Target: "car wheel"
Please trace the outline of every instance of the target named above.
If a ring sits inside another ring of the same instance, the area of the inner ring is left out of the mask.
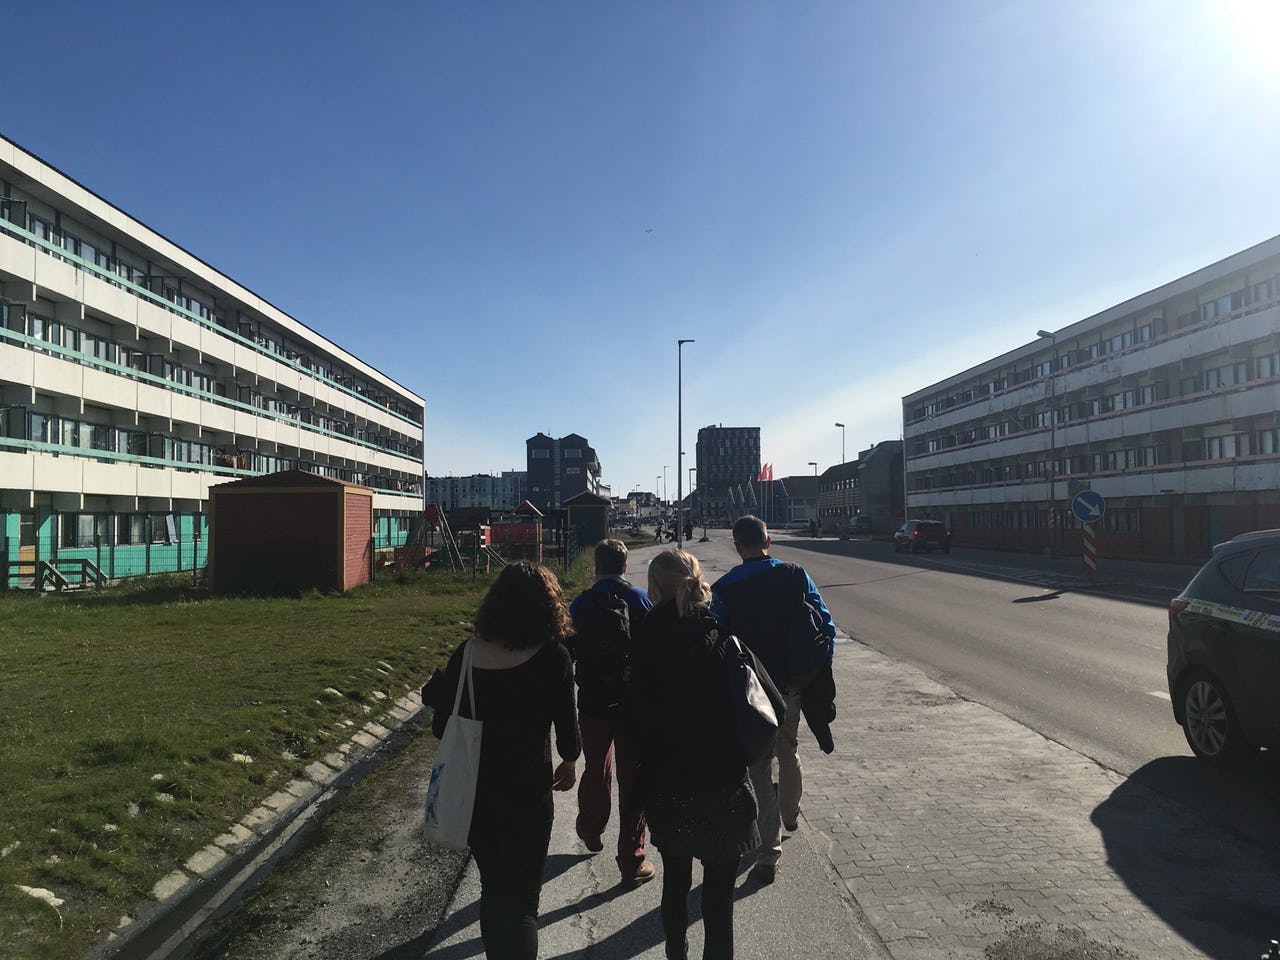
[[[1226,765],[1237,763],[1250,757],[1258,749],[1244,740],[1234,709],[1219,681],[1207,673],[1198,672],[1189,679],[1183,691],[1184,734],[1189,745],[1197,757],[1213,765]]]

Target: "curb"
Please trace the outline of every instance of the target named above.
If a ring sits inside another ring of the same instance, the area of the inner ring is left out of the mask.
[[[117,930],[83,956],[83,960],[167,960],[184,956],[194,948],[194,936],[209,924],[229,914],[248,893],[300,848],[347,792],[397,752],[420,730],[424,708],[417,690],[400,697],[378,721],[370,720],[327,757],[306,766],[306,779],[294,780],[267,798],[224,833],[154,885],[151,901],[138,907],[135,919],[123,918]]]

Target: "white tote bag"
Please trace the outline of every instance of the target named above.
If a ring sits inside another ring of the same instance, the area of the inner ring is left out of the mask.
[[[474,804],[480,759],[482,724],[480,720],[460,716],[463,685],[467,686],[472,715],[476,713],[472,664],[474,640],[469,640],[464,648],[454,707],[437,749],[430,777],[425,805],[425,833],[428,840],[453,849],[466,849]]]

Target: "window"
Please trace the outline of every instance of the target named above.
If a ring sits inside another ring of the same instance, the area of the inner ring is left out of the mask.
[[[66,548],[83,548],[95,546],[95,534],[97,527],[95,515],[91,513],[68,513],[60,515],[61,535],[61,547]]]
[[[144,516],[140,514],[122,514],[117,517],[117,532],[116,543],[122,545],[135,545],[144,543]]]
[[[1266,549],[1259,552],[1249,567],[1244,579],[1243,588],[1246,592],[1262,592],[1273,593],[1280,592],[1280,550]]]
[[[580,448],[572,448],[564,450],[563,455],[565,459],[583,459],[583,450]]]
[[[530,451],[530,458],[535,460],[542,459],[550,459],[550,450],[545,448],[535,448]]]

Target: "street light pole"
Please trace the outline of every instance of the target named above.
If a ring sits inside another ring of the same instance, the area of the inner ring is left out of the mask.
[[[683,548],[683,498],[681,489],[683,476],[682,471],[683,444],[682,431],[682,349],[684,344],[696,342],[692,339],[677,339],[678,365],[678,404],[677,427],[677,513],[676,517],[677,531],[677,549]]]
[[[816,479],[818,473],[817,466],[818,468],[818,463],[814,461],[809,461],[808,464],[814,468],[814,475]]]
[[[1057,522],[1056,478],[1057,474],[1056,449],[1056,422],[1057,418],[1056,399],[1056,373],[1058,365],[1058,356],[1056,348],[1056,333],[1038,329],[1037,336],[1044,339],[1049,339],[1053,347],[1053,355],[1049,376],[1051,392],[1051,402],[1049,412],[1051,431],[1049,474],[1050,482],[1049,493],[1050,511],[1054,529],[1062,525]],[[1054,532],[1051,528],[1049,550],[1052,556],[1054,545]]]
[[[843,521],[847,526],[847,509],[845,489],[846,474],[845,465],[846,461],[845,452],[845,424],[839,422],[835,422],[835,426],[840,428],[842,437],[841,448],[841,461],[840,488],[841,492],[840,501],[840,510],[843,517]]]

